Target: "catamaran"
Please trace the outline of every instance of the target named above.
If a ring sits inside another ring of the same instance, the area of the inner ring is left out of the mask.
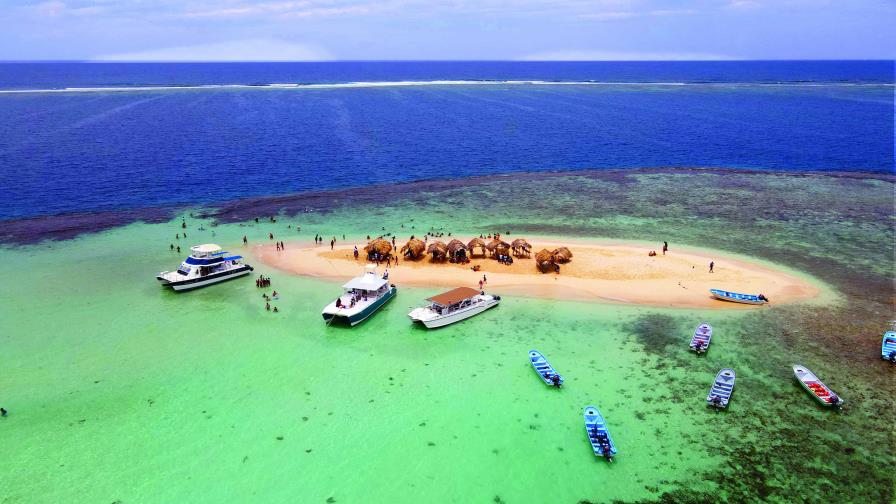
[[[393,285],[389,285],[387,273],[381,276],[377,274],[375,265],[370,264],[366,266],[366,272],[361,276],[352,279],[342,286],[343,292],[337,299],[327,305],[322,312],[322,316],[328,323],[343,322],[353,326],[365,320],[396,295],[398,289]]]
[[[214,244],[204,244],[191,247],[191,254],[184,260],[176,271],[163,271],[156,276],[163,286],[170,287],[176,291],[185,291],[225,281],[248,274],[254,270],[250,265],[241,263],[242,256],[226,256],[227,252],[222,250],[221,246]]]
[[[415,322],[420,322],[428,328],[435,328],[445,326],[469,318],[497,305],[501,297],[487,294],[468,287],[461,287],[426,299],[430,302],[430,306],[415,308],[408,315]]]

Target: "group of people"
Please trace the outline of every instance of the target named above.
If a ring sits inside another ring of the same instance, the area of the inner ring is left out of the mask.
[[[278,242],[275,242],[276,248],[277,251],[281,251],[285,250],[285,246],[284,242],[280,241],[276,241]]]
[[[181,250],[179,245],[175,247],[175,245],[174,244],[170,244],[170,250],[174,251],[175,249],[176,248],[176,250],[179,254],[181,251]]]
[[[343,307],[351,308],[355,306],[359,301],[367,301],[368,299],[367,292],[362,290],[362,291],[351,290],[350,292],[351,296],[349,304],[343,303],[341,296],[337,298],[335,304],[336,308],[345,308]],[[387,278],[388,274],[387,272],[384,276],[384,278]]]
[[[270,297],[264,292],[262,295],[266,302],[265,307],[266,311],[272,311],[276,313],[280,310],[275,306],[272,308],[269,301],[279,299],[279,294],[275,289]],[[269,278],[268,281],[269,283]]]
[[[553,375],[549,372],[545,372],[543,375],[545,379],[550,381],[555,387],[560,388],[561,386],[560,375],[555,373]]]
[[[259,277],[256,281],[256,287],[261,288],[265,288],[270,286],[271,285],[271,281],[269,277],[264,277],[263,275],[259,275]]]
[[[612,461],[612,454],[611,452],[612,448],[610,443],[608,434],[606,432],[602,432],[598,430],[596,425],[592,427],[590,432],[590,436],[598,445],[602,449],[603,455],[608,461]]]
[[[502,254],[498,254],[497,253],[496,258],[498,262],[505,265],[509,265],[513,264],[513,258],[509,255]]]

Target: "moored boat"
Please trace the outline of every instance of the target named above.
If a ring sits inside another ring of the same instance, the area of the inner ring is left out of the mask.
[[[769,300],[762,294],[755,295],[751,294],[736,293],[719,289],[710,289],[710,292],[714,298],[725,301],[746,304],[760,305],[768,303]]]
[[[818,401],[823,405],[827,407],[836,406],[841,406],[845,401],[822,382],[818,378],[813,372],[801,365],[793,364],[793,370],[796,378],[805,389]]]
[[[412,310],[408,315],[414,322],[420,322],[428,328],[442,327],[469,318],[497,305],[500,301],[500,297],[483,293],[471,288],[462,287],[428,298],[430,305]]]
[[[222,250],[221,246],[214,244],[204,244],[191,247],[191,254],[184,260],[176,271],[163,271],[156,276],[163,286],[169,287],[176,291],[184,291],[206,286],[249,274],[254,269],[249,265],[240,263],[242,256],[226,256],[227,252]]]
[[[327,305],[322,311],[322,316],[327,323],[343,322],[353,326],[364,321],[395,296],[398,288],[389,284],[387,273],[381,276],[376,273],[376,265],[369,264],[364,275],[352,279],[342,286],[343,292],[337,299]]]
[[[584,421],[588,438],[592,446],[595,455],[604,457],[608,462],[612,462],[612,458],[616,455],[617,451],[609,432],[604,419],[598,409],[594,406],[586,406],[584,409]]]
[[[892,363],[896,363],[896,331],[887,331],[883,336],[882,340],[881,355],[882,359],[890,361]]]
[[[706,352],[711,341],[712,333],[712,327],[706,323],[701,323],[696,329],[689,345],[689,348],[699,354]]]
[[[735,383],[735,373],[733,369],[725,368],[720,370],[716,377],[713,385],[706,399],[708,405],[718,408],[727,408],[729,402],[732,394]]]
[[[529,355],[530,361],[533,367],[545,384],[559,388],[563,385],[563,377],[558,373],[556,371],[541,353],[535,350],[530,350]]]

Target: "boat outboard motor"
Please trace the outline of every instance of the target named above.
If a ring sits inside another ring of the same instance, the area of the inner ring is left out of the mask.
[[[560,377],[558,374],[554,374],[550,377],[552,382],[555,387],[560,388],[561,386]]]
[[[892,363],[896,363],[896,351],[891,351],[889,355],[889,361]]]

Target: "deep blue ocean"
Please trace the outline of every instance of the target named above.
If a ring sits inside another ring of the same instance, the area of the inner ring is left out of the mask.
[[[0,219],[177,204],[210,203],[244,197],[404,181],[526,171],[634,167],[719,167],[799,171],[816,170],[894,172],[894,62],[812,62],[387,62],[171,64],[67,63],[0,63]]]

